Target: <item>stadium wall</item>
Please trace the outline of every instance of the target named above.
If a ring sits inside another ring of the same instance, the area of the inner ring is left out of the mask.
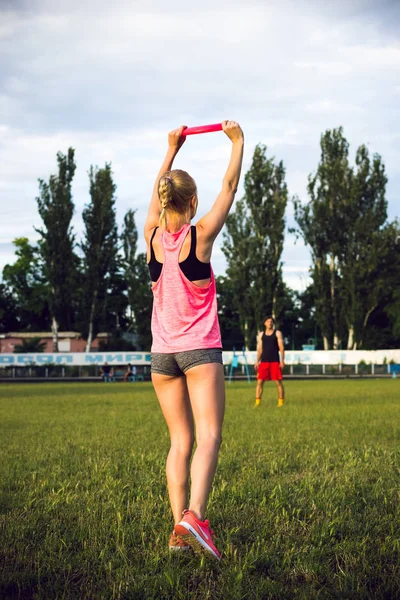
[[[151,358],[150,353],[140,352],[100,352],[80,353],[43,353],[21,354],[0,354],[0,367],[21,366],[36,366],[57,365],[76,366],[101,365],[107,362],[111,365],[125,365],[129,363],[136,365],[150,365]],[[400,349],[393,350],[359,351],[285,351],[285,364],[290,365],[302,364],[307,365],[357,365],[361,363],[381,365],[391,363],[400,364]],[[247,361],[250,366],[256,362],[256,352],[246,352],[246,356],[238,352],[236,354],[239,364],[243,364]],[[232,362],[233,352],[223,351],[223,358],[224,364],[228,365]]]

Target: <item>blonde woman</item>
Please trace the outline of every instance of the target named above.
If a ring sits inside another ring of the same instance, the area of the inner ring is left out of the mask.
[[[169,496],[175,525],[170,541],[170,550],[192,549],[205,551],[220,560],[220,554],[213,542],[213,533],[205,516],[206,506],[217,464],[225,406],[225,392],[220,331],[218,322],[215,280],[210,262],[214,241],[224,224],[235,197],[241,170],[244,140],[240,126],[235,121],[224,121],[221,127],[232,143],[230,161],[222,183],[222,188],[210,211],[192,227],[191,222],[196,213],[198,202],[196,183],[187,172],[172,168],[173,162],[185,140],[182,126],[168,134],[168,150],[156,179],[144,230],[154,298],[152,320],[152,381],[170,433],[171,445],[166,464],[166,472]],[[195,431],[196,435],[196,448],[191,461]],[[189,472],[191,479],[189,503]]]

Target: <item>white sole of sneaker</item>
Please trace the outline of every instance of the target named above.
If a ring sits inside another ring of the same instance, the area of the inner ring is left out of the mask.
[[[201,536],[197,532],[189,523],[184,522],[180,522],[179,525],[187,530],[191,535],[183,536],[185,535],[180,534],[180,537],[193,548],[194,551],[198,551],[204,548],[208,552],[218,560],[220,560],[220,558]]]

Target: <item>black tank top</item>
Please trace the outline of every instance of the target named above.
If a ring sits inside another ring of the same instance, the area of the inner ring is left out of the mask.
[[[271,335],[266,335],[264,331],[262,338],[262,347],[261,362],[279,362],[279,349],[275,330]]]
[[[195,226],[191,226],[191,245],[188,257],[183,261],[179,263],[180,268],[187,279],[191,281],[206,279],[211,277],[211,268],[210,263],[205,263],[199,260],[196,255],[196,243],[197,239]],[[158,227],[156,227],[152,235],[150,242],[150,260],[148,264],[151,280],[152,282],[156,282],[160,277],[163,265],[156,259],[153,247],[153,239]]]

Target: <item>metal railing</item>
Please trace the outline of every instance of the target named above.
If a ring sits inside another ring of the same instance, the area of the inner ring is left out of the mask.
[[[46,365],[41,366],[6,366],[0,368],[0,380],[4,381],[11,380],[77,380],[102,380],[101,366],[97,365],[76,366],[56,365]],[[394,364],[383,364],[379,365],[362,363],[358,365],[308,365],[300,364],[286,365],[283,372],[284,377],[300,377],[308,378],[325,377],[329,378],[334,377],[342,378],[349,377],[375,376],[380,377],[400,377],[400,365]],[[150,365],[140,365],[136,367],[137,380],[149,381],[151,378]],[[240,364],[232,370],[231,376],[233,380],[247,378],[246,368],[244,364]],[[125,368],[115,366],[114,371],[114,381],[123,381]],[[247,366],[252,380],[256,380],[256,373],[252,364]],[[230,364],[224,364],[224,370],[225,378],[228,379],[231,371]]]

